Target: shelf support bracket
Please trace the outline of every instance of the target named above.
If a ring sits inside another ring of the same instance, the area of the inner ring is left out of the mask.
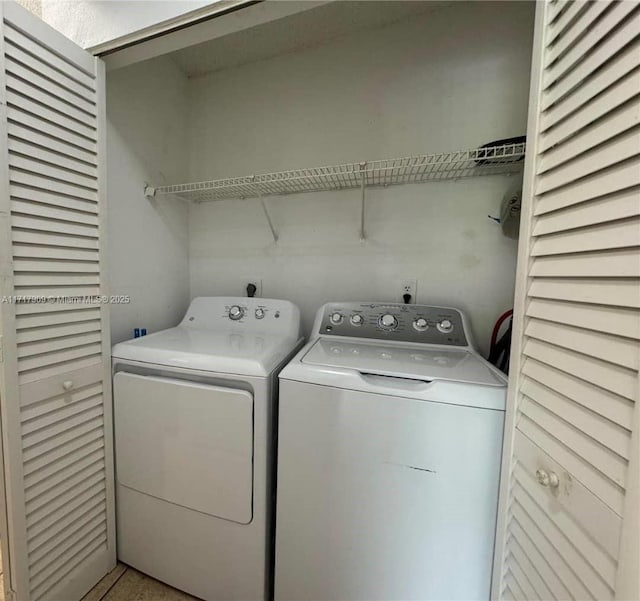
[[[260,195],[260,202],[267,221],[273,238],[274,243],[277,243],[278,237],[274,227],[267,207],[264,198]]]
[[[366,162],[360,162],[360,175],[361,183],[360,181],[361,195],[361,209],[360,232],[360,240],[362,241],[366,240],[365,223],[366,189]]]
[[[156,197],[155,196],[156,192],[156,188],[151,186],[146,183],[145,184],[144,189],[144,193],[145,197],[150,198]]]

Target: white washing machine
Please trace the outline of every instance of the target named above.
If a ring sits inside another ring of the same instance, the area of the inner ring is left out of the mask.
[[[318,310],[312,338],[280,374],[275,579],[276,601],[421,600],[489,600],[496,520],[507,379],[474,350],[465,316],[456,309],[430,306],[371,303],[330,303]]]
[[[175,587],[207,600],[258,600],[268,597],[271,584],[269,573],[272,534],[273,490],[272,424],[274,417],[274,399],[277,371],[301,344],[299,329],[299,309],[288,301],[251,298],[194,298],[182,322],[177,327],[115,345],[113,351],[118,556],[121,561]]]

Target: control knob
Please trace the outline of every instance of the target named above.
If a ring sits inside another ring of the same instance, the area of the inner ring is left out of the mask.
[[[259,307],[260,308],[256,308],[255,313],[255,315],[254,313],[256,319],[263,319],[265,315],[265,313],[264,309]]]
[[[427,330],[428,328],[428,323],[426,319],[422,318],[418,318],[414,320],[413,325],[414,329],[421,332]]]
[[[354,326],[359,326],[363,325],[364,321],[362,315],[358,314],[353,314],[350,318],[350,323]]]
[[[343,315],[339,312],[335,312],[330,315],[330,319],[331,323],[336,324],[336,325],[342,323],[343,319]]]
[[[437,327],[440,332],[444,333],[448,333],[452,331],[453,329],[453,323],[448,319],[443,319],[438,323]]]
[[[244,309],[237,305],[233,305],[235,306],[230,307],[228,314],[228,315],[230,319],[236,321],[242,318],[244,314]]]
[[[393,315],[388,313],[382,315],[378,321],[379,325],[382,329],[389,330],[387,331],[394,330],[398,326],[398,322],[397,318]]]

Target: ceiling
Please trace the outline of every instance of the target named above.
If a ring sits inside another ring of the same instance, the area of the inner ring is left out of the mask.
[[[196,77],[213,72],[234,67],[321,44],[329,40],[358,31],[370,29],[410,18],[416,15],[431,11],[448,2],[425,0],[339,0],[271,22],[243,30],[174,52],[171,57],[186,76]]]

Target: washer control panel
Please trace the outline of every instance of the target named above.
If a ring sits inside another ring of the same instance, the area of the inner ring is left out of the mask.
[[[465,332],[465,326],[461,311],[451,308],[412,304],[344,302],[345,303],[328,303],[323,309],[318,328],[318,334],[363,338],[393,340],[400,342],[417,342],[457,346],[468,346],[468,339]]]

